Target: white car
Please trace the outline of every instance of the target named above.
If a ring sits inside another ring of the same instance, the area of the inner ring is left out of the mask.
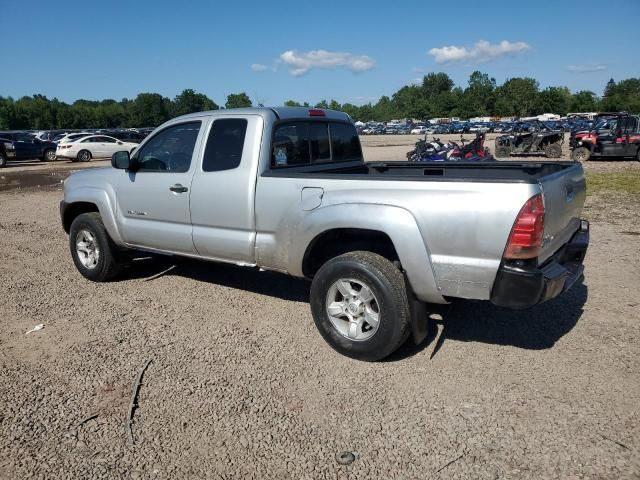
[[[63,137],[57,141],[58,144],[71,143],[81,138],[91,135],[91,133],[89,132],[78,132],[76,133],[71,133],[67,134]]]
[[[427,133],[427,127],[425,126],[420,126],[415,128],[414,128],[409,132],[412,134],[419,134],[421,135]]]
[[[57,147],[56,154],[58,158],[67,158],[76,161],[80,161],[87,162],[94,158],[111,158],[114,152],[123,151],[127,151],[131,152],[139,146],[136,143],[124,142],[112,137],[103,135],[91,135],[76,140],[70,143],[60,143]]]

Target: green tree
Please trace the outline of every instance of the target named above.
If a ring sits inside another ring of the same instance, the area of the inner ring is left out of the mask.
[[[413,85],[409,85],[403,87],[392,96],[392,100],[401,117],[416,119],[423,119],[429,116],[430,110],[429,102],[420,86]]]
[[[400,112],[395,105],[388,96],[382,96],[379,100],[373,107],[373,119],[379,121],[387,121],[400,118]]]
[[[592,112],[598,110],[598,100],[594,92],[582,90],[572,95],[571,101],[571,105],[570,110],[573,112]]]
[[[496,81],[487,74],[479,71],[474,71],[470,76],[467,88],[464,90],[460,107],[460,117],[469,118],[476,116],[486,116],[490,115],[494,112],[495,104],[495,97]]]
[[[225,108],[229,109],[230,108],[238,108],[251,107],[252,103],[248,95],[244,92],[234,94],[230,94],[227,96],[227,100],[225,104]]]
[[[327,101],[323,99],[314,106],[314,108],[319,108],[328,109],[329,107],[329,105]]]
[[[430,73],[423,77],[422,90],[427,98],[431,99],[441,94],[450,92],[454,86],[453,80],[444,72],[439,72],[437,73]]]
[[[190,113],[213,110],[218,110],[218,105],[204,94],[197,93],[192,89],[184,89],[182,93],[176,96],[172,104],[171,112],[172,116],[178,116]]]
[[[536,109],[537,113],[556,113],[562,115],[566,115],[569,111],[571,106],[572,98],[571,94],[568,88],[564,87],[547,87],[538,94],[537,98]]]
[[[288,100],[284,102],[284,106],[291,107],[299,107],[303,106],[298,102],[293,100]]]
[[[131,127],[150,127],[157,126],[169,119],[170,117],[169,109],[171,101],[155,93],[141,93],[136,98],[128,109],[128,116]]]
[[[496,89],[496,113],[503,115],[527,116],[533,114],[539,88],[538,82],[531,78],[513,78],[508,80],[501,86]]]

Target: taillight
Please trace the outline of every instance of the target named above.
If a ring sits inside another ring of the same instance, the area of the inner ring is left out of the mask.
[[[324,111],[320,109],[310,109],[309,112],[309,116],[314,117],[325,117],[326,115]]]
[[[536,258],[539,254],[543,239],[544,227],[544,205],[542,195],[538,194],[528,200],[521,209],[514,223],[504,255],[504,259],[525,259]]]

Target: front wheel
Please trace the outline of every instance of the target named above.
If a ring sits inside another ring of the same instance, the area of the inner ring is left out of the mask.
[[[43,161],[48,162],[55,161],[56,159],[56,151],[53,149],[46,149],[43,155]]]
[[[71,225],[69,236],[70,251],[75,265],[78,270],[85,278],[97,282],[104,282],[113,278],[119,273],[121,265],[116,259],[116,248],[107,233],[99,213],[92,212],[83,214],[75,218]]]
[[[0,152],[0,168],[2,168],[6,167],[7,163],[7,159],[6,155],[2,152]]]
[[[591,153],[589,149],[585,147],[576,147],[572,152],[571,156],[573,161],[580,161],[580,162],[589,160],[590,156],[591,158]]]
[[[410,332],[410,309],[404,275],[392,262],[381,256],[371,252],[355,251],[331,259],[321,267],[314,277],[311,288],[311,309],[316,326],[327,343],[338,352],[349,357],[366,361],[375,361],[383,359],[399,348],[406,340]]]

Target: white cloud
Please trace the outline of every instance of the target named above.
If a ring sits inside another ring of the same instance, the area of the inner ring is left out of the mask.
[[[255,63],[251,65],[251,68],[253,71],[260,72],[266,71],[268,68],[268,66],[263,64]]]
[[[294,50],[289,50],[281,54],[279,60],[288,66],[291,74],[295,76],[300,76],[315,68],[320,69],[334,69],[339,67],[343,67],[348,69],[355,73],[363,72],[372,68],[376,62],[373,59],[365,55],[356,55],[345,52],[331,52],[323,50],[314,50],[306,52],[298,52]]]
[[[510,42],[505,40],[495,45],[483,40],[479,40],[473,47],[469,48],[462,46],[445,46],[438,48],[432,48],[427,53],[435,58],[436,63],[445,63],[463,61],[481,63],[505,56],[515,56],[526,52],[532,47],[524,42]]]
[[[603,71],[607,69],[606,65],[596,64],[581,64],[579,65],[571,65],[567,66],[567,71],[575,73],[587,73],[594,72]]]

